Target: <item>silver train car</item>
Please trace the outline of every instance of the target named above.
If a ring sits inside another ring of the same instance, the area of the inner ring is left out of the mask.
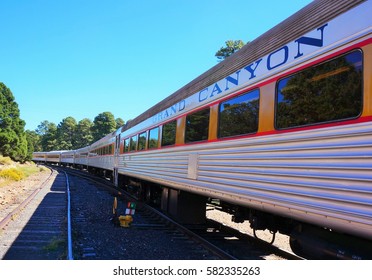
[[[90,146],[86,147],[84,147],[74,151],[75,153],[74,165],[75,165],[81,168],[82,169],[87,169],[89,165],[88,159],[89,159]]]
[[[48,163],[58,164],[58,166],[61,162],[61,155],[63,151],[53,151],[45,153],[45,161]]]
[[[230,214],[235,222],[249,221],[254,230],[268,230],[289,235],[292,249],[298,254],[315,258],[372,258],[372,23],[369,13],[372,9],[372,1],[313,1],[312,3],[191,82],[120,129],[88,147],[75,151],[74,164],[111,178],[117,186],[130,190],[146,201],[159,203],[162,210],[185,224],[205,222],[206,202],[217,201],[220,208]]]

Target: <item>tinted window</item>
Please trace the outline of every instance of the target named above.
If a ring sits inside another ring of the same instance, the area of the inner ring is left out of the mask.
[[[174,145],[175,144],[176,136],[176,121],[172,121],[163,125],[162,134],[162,146]]]
[[[358,50],[353,52],[310,68],[289,77],[282,79],[277,86],[276,115],[276,127],[280,129],[321,123],[352,118],[359,116],[362,108],[362,53]]]
[[[240,135],[257,132],[258,128],[259,108],[259,90],[255,90],[248,93],[243,94],[228,100],[220,104],[219,111],[219,137],[228,137]]]
[[[147,132],[142,132],[144,133],[139,134],[138,145],[138,150],[141,151],[139,150],[144,150],[146,147]]]
[[[148,147],[149,149],[156,148],[158,147],[159,137],[159,128],[157,127],[152,129],[149,132],[149,136]]]
[[[129,152],[129,148],[130,140],[128,137],[126,140],[125,138],[124,145],[124,152]]]
[[[130,145],[130,151],[136,151],[137,145],[137,135],[136,135],[132,137],[131,136]]]
[[[189,115],[186,118],[186,122],[185,141],[186,143],[191,142],[207,140],[208,139],[209,121],[210,109],[208,108],[203,110],[202,110]]]

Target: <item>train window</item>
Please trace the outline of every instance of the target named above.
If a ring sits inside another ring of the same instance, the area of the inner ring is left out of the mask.
[[[138,149],[139,151],[144,150],[145,150],[146,146],[147,134],[147,132],[142,132],[144,133],[139,134],[138,145]]]
[[[348,119],[355,118],[360,115],[362,108],[362,52],[358,50],[307,69],[279,81],[277,85],[276,110],[275,124],[277,129],[282,129]]]
[[[185,143],[189,143],[191,142],[207,140],[208,138],[209,122],[210,110],[211,109],[207,108],[191,114],[186,117]]]
[[[124,153],[129,152],[129,149],[130,139],[128,138],[124,140]]]
[[[240,95],[232,98],[221,103],[219,107],[219,120],[218,133],[220,138],[229,137],[253,133],[257,132],[258,128],[259,108],[259,90],[257,89]]]
[[[132,135],[130,142],[130,151],[136,151],[137,149],[137,135],[133,136]]]
[[[163,125],[162,134],[162,146],[166,146],[173,145],[175,144],[176,136],[176,129],[177,125],[176,120],[174,120]]]
[[[158,147],[159,137],[159,127],[155,127],[157,128],[154,128],[149,131],[149,135],[148,146],[149,149],[156,148]]]

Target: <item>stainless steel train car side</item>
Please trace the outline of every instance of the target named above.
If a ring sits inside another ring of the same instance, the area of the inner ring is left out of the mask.
[[[372,122],[362,124],[320,129],[313,131],[273,135],[247,139],[240,139],[223,142],[186,146],[123,156],[119,166],[119,172],[133,177],[198,194],[223,200],[235,205],[240,205],[314,224],[361,236],[371,239],[372,215],[372,174],[371,170]],[[357,143],[365,143],[362,147]]]
[[[90,146],[86,146],[88,147],[85,147],[75,150],[75,155],[74,164],[79,167],[82,168],[87,168],[89,164],[88,159],[89,159],[88,154],[89,156]]]
[[[33,154],[32,161],[34,161],[36,163],[45,163],[46,161],[46,152],[34,152]]]
[[[74,165],[75,161],[75,151],[73,150],[71,151],[65,151],[61,153],[61,164],[64,165],[70,166]]]
[[[114,158],[115,153],[116,131],[95,142],[91,145],[89,151],[88,158],[89,164],[89,168],[108,177],[112,177],[115,164],[115,156]]]
[[[49,152],[46,152],[46,163],[58,164],[58,166],[61,162],[61,153],[64,151],[53,151]]]

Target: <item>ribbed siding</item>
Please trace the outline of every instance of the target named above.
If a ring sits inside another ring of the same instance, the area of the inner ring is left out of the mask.
[[[341,230],[352,226],[354,231],[362,230],[366,226],[372,233],[372,123],[363,123],[337,127],[299,132],[241,139],[204,144],[191,145],[140,154],[134,154],[125,157],[125,166],[121,166],[120,173],[139,177],[167,185],[196,192],[208,196],[217,197],[238,204],[261,209],[263,204],[270,208],[278,207],[278,214],[315,222],[328,227],[330,217]],[[190,151],[198,154],[197,180],[188,179],[188,160]],[[319,217],[314,221],[314,215],[319,215]]]
[[[89,166],[100,168],[108,170],[113,170],[114,162],[114,157],[112,156],[103,156],[99,157],[93,157],[88,159]]]
[[[180,152],[172,153],[171,155],[165,151],[163,152],[154,154],[150,152],[145,154],[139,155],[134,154],[129,156],[125,156],[123,160],[120,160],[119,167],[124,167],[125,172],[128,173],[140,175],[153,176],[157,177],[158,175],[165,176],[171,178],[179,177],[180,178],[186,177],[187,169],[187,154]]]

